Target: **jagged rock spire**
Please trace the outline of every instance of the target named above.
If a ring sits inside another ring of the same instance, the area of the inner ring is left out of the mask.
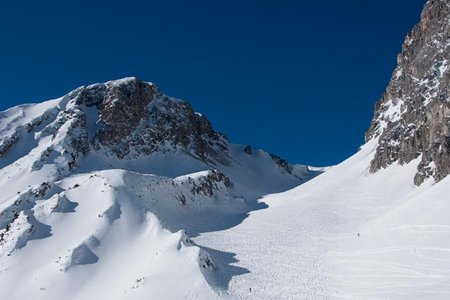
[[[426,4],[421,15],[421,20],[407,36],[403,44],[401,53],[397,57],[398,65],[382,98],[375,106],[375,114],[370,127],[366,134],[366,141],[377,138],[378,146],[375,156],[372,161],[370,171],[374,172],[395,162],[402,164],[408,163],[417,158],[421,157],[414,180],[416,185],[420,185],[426,178],[431,177],[438,181],[450,174],[450,34],[450,0],[430,0]]]

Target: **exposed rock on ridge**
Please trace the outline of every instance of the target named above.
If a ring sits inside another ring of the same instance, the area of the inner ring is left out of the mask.
[[[397,57],[398,65],[382,98],[375,106],[375,114],[370,127],[366,134],[366,141],[375,138],[379,138],[379,143],[369,171],[374,172],[395,162],[402,164],[408,163],[417,158],[421,157],[414,180],[415,185],[420,185],[427,177],[432,177],[438,182],[450,173],[450,73],[449,69],[450,59],[450,0],[431,0],[426,3],[420,21],[407,36],[403,44],[401,53]]]

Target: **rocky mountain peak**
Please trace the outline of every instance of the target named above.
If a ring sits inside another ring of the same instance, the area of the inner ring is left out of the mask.
[[[0,157],[7,157],[16,144],[29,139],[48,145],[42,153],[34,154],[37,158],[32,169],[37,170],[54,159],[62,174],[79,166],[79,161],[90,152],[102,152],[103,157],[114,156],[120,159],[131,159],[141,156],[146,156],[156,152],[183,152],[211,165],[220,164],[228,164],[228,141],[225,136],[215,131],[207,118],[200,114],[194,112],[190,104],[184,101],[167,96],[153,84],[132,77],[80,87],[60,99],[49,101],[52,105],[38,115],[31,117],[27,122],[23,116],[18,119],[17,126],[8,126],[1,132],[0,145]]]
[[[370,127],[366,134],[366,142],[377,137],[378,147],[370,169],[372,173],[395,162],[402,164],[408,163],[416,159],[420,159],[414,181],[416,185],[420,185],[426,178],[433,177],[437,182],[450,173],[450,76],[449,68],[450,58],[450,0],[429,0],[425,5],[419,22],[407,36],[403,44],[401,53],[397,57],[398,66],[394,71],[390,82],[382,98],[375,104],[375,114]]]
[[[148,155],[157,151],[172,151],[176,149],[180,149],[210,163],[226,163],[227,141],[225,137],[214,130],[209,120],[202,115],[194,112],[190,104],[181,100],[166,96],[154,84],[141,81],[136,78],[132,77],[83,87],[71,93],[69,97],[74,100],[78,107],[94,108],[98,109],[98,118],[90,121],[91,123],[95,122],[95,128],[90,141],[95,150],[105,149],[120,158],[130,156]]]
[[[95,106],[99,111],[99,118],[96,122],[100,128],[96,137],[101,144],[110,145],[117,143],[131,134],[137,127],[142,120],[150,117],[150,113],[148,109],[149,104],[155,99],[163,96],[162,93],[154,84],[143,82],[133,77],[108,82],[103,84],[96,84],[81,88],[72,95],[76,101],[77,105],[84,105],[91,107]]]

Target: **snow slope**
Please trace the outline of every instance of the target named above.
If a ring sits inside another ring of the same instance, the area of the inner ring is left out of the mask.
[[[323,171],[300,165],[291,165],[280,158],[263,151],[229,143],[227,139],[213,130],[207,119],[194,113],[186,102],[165,96],[153,84],[141,82],[133,77],[79,88],[63,97],[38,104],[21,105],[0,113],[0,276],[0,299],[213,299],[227,295],[220,269],[207,249],[199,246],[189,238],[207,232],[224,230],[243,222],[249,212],[266,207],[257,200],[265,194],[284,191],[307,181]]]
[[[208,255],[193,245],[183,231],[172,232],[162,227],[157,217],[150,211],[152,207],[175,191],[166,185],[143,199],[142,194],[137,194],[135,186],[126,184],[127,179],[141,187],[140,193],[146,188],[163,185],[169,179],[151,175],[142,177],[136,174],[121,170],[110,170],[91,174],[73,176],[56,183],[45,200],[37,200],[29,214],[36,218],[33,225],[35,231],[52,230],[45,238],[33,240],[35,236],[31,231],[31,237],[26,246],[15,251],[10,256],[3,255],[0,261],[1,267],[0,278],[2,299],[24,299],[30,297],[34,299],[121,299],[125,297],[135,299],[146,299],[162,295],[168,299],[188,296],[190,290],[196,291],[197,296],[214,298],[215,294],[209,287],[200,269],[199,264],[206,264]],[[18,238],[25,238],[28,233],[28,229]],[[22,288],[17,282],[27,283]],[[10,229],[5,236],[14,234]],[[168,207],[171,203],[162,203]],[[68,208],[68,204],[72,204],[72,209]]]
[[[232,273],[236,266],[246,269],[238,276],[233,276],[228,284],[230,295],[238,299],[449,299],[450,292],[450,177],[434,185],[431,179],[420,187],[414,185],[412,179],[416,171],[414,162],[405,166],[393,165],[374,174],[369,174],[369,166],[377,144],[376,140],[371,140],[356,154],[344,162],[310,181],[287,192],[270,195],[260,199],[270,207],[252,213],[238,226],[223,231],[206,233],[195,239],[197,243],[228,253],[235,253],[234,262],[225,255],[218,255],[215,261],[222,264],[223,278],[230,278],[226,273]]]

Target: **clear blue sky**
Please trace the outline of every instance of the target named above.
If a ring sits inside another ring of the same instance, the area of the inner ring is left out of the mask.
[[[280,155],[293,162],[321,165],[335,164],[354,153],[363,142],[363,135],[372,117],[374,102],[380,98],[395,66],[395,61],[405,35],[419,19],[425,0],[397,0],[245,1],[132,1],[28,1],[3,1],[0,5],[0,110],[25,102],[36,102],[61,96],[77,86],[131,76],[154,82],[170,95],[190,101],[196,110],[205,114],[219,131],[226,133],[233,142],[249,144]]]

